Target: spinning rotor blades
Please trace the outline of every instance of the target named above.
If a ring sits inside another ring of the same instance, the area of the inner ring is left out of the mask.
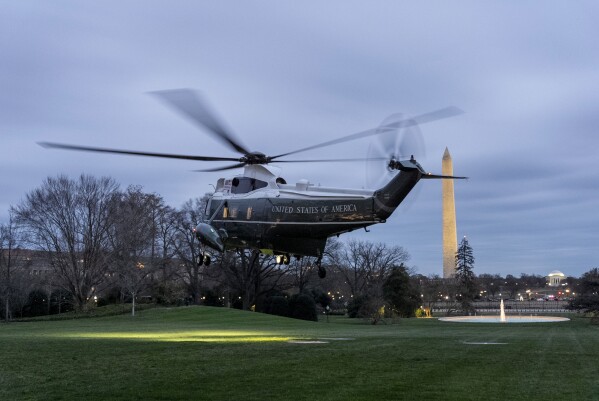
[[[156,96],[174,109],[188,118],[197,125],[204,127],[217,138],[239,153],[244,154],[251,153],[238,140],[234,139],[233,135],[227,130],[223,126],[209,109],[198,93],[189,89],[176,89],[172,90],[155,91],[150,93]]]
[[[179,159],[199,161],[238,161],[238,158],[223,157],[201,156],[186,155],[144,152],[124,150],[96,147],[90,147],[57,143],[49,142],[38,142],[39,145],[45,148],[52,148],[70,150],[118,154],[141,156],[157,157],[162,158]]]
[[[406,128],[430,122],[463,114],[462,110],[453,106],[445,108],[428,113],[408,119],[401,119],[399,114],[395,114],[389,118],[379,127],[329,141],[308,147],[271,157],[273,159],[290,155],[306,151],[324,147],[342,143],[370,136],[379,135],[385,132],[394,132],[400,128]]]
[[[70,150],[165,158],[198,161],[225,161],[236,162],[229,165],[194,171],[210,172],[230,170],[254,164],[267,164],[272,162],[289,163],[336,162],[353,162],[365,159],[280,160],[280,158],[314,149],[321,148],[370,136],[387,134],[392,135],[399,129],[405,130],[420,124],[454,116],[461,114],[461,110],[455,107],[449,107],[408,119],[401,119],[401,115],[394,115],[388,119],[379,127],[300,149],[272,156],[268,156],[260,152],[252,152],[235,137],[215,115],[198,93],[189,89],[176,89],[151,92],[149,92],[190,120],[197,126],[204,128],[213,136],[222,142],[228,147],[241,155],[240,157],[201,156],[137,151],[46,142],[39,142],[42,147]],[[388,159],[389,155],[372,155],[368,160],[381,162]],[[392,152],[399,154],[404,153],[404,149],[400,147]]]
[[[370,188],[377,188],[386,183],[398,172],[388,166],[390,162],[410,159],[413,156],[417,159],[425,156],[425,149],[421,132],[415,121],[419,118],[404,119],[401,113],[397,113],[390,116],[383,121],[379,127],[380,133],[371,142],[368,151],[366,178],[367,180],[366,185]],[[391,131],[387,127],[394,125],[393,121],[399,121],[401,124]]]

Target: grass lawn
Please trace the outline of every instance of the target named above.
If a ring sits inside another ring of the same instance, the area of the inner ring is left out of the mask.
[[[580,317],[564,323],[494,324],[443,323],[433,319],[405,319],[396,324],[372,326],[361,321],[337,317],[328,322],[306,322],[243,311],[205,307],[142,310],[135,318],[126,315],[70,320],[0,324],[0,400],[315,400],[599,400],[599,329]],[[302,339],[308,343],[289,342]]]

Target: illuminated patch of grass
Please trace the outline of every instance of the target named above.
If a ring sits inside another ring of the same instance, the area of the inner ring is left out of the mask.
[[[397,324],[371,326],[360,321],[337,317],[327,322],[307,322],[248,312],[215,308],[183,308],[146,310],[134,318],[125,315],[91,319],[0,324],[0,400],[329,400],[395,400],[399,399],[438,400],[546,400],[595,399],[599,393],[599,328],[582,319],[556,324],[512,325],[477,325],[439,322],[434,319],[402,320]],[[503,345],[467,344],[486,343],[504,343]]]
[[[56,334],[55,336],[61,338],[84,339],[109,339],[132,340],[150,341],[173,342],[250,342],[277,341],[288,341],[290,337],[273,336],[266,333],[255,332],[233,331],[200,330],[194,331],[169,331],[145,332],[84,332],[76,333]]]

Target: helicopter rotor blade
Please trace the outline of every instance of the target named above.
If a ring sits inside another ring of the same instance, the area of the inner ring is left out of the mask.
[[[153,91],[149,93],[156,96],[175,110],[189,119],[196,124],[205,128],[212,133],[215,137],[224,142],[227,146],[244,155],[250,153],[244,145],[231,134],[230,130],[225,129],[222,123],[216,117],[200,94],[190,89],[174,89],[170,90]]]
[[[454,106],[444,108],[404,120],[389,122],[386,125],[329,141],[286,153],[271,157],[271,160],[281,157],[290,155],[314,149],[320,148],[371,136],[377,135],[394,130],[398,128],[406,128],[412,126],[426,123],[463,114],[462,110]]]
[[[329,146],[336,144],[358,139],[369,136],[378,134],[383,131],[379,128],[371,129],[347,136],[308,147],[293,151],[271,157],[271,160],[286,156],[295,154],[310,150],[324,147]],[[387,130],[392,130],[395,128],[390,128]]]
[[[361,158],[355,158],[351,159],[317,159],[295,160],[275,160],[274,163],[301,163],[322,162],[349,162],[364,161],[371,160],[373,159]],[[385,160],[387,159],[382,157],[377,159],[375,160]]]
[[[214,172],[230,170],[239,168],[243,167],[248,163],[244,163],[243,162],[239,163],[227,166],[220,167],[209,169],[195,170],[191,170],[194,172]]]
[[[414,155],[417,158],[424,158],[426,154],[423,136],[419,128],[419,125],[413,123],[405,128],[403,126],[400,130],[400,136],[396,142],[395,145],[394,151],[396,155],[401,158],[406,158]]]
[[[464,114],[463,110],[455,106],[449,106],[442,109],[437,110],[414,117],[409,119],[415,121],[411,125],[417,124],[419,125],[431,122]]]
[[[239,161],[239,158],[225,157],[199,156],[174,154],[146,152],[142,152],[126,150],[115,149],[96,147],[92,147],[73,145],[48,142],[38,142],[39,145],[45,148],[63,149],[70,150],[93,152],[119,154],[141,156],[177,159],[200,161]]]

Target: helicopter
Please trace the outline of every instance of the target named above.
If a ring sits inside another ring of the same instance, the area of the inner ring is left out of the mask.
[[[47,142],[39,142],[42,147],[70,150],[211,162],[230,162],[226,165],[195,171],[214,172],[243,169],[242,174],[218,179],[213,192],[205,195],[204,220],[193,229],[201,247],[198,265],[209,265],[211,261],[211,250],[221,252],[231,249],[249,249],[274,256],[277,264],[289,264],[292,257],[315,257],[319,277],[324,278],[327,272],[321,264],[327,241],[330,237],[360,229],[385,222],[421,179],[465,179],[466,177],[432,174],[425,171],[412,155],[407,156],[400,138],[395,134],[400,130],[461,114],[461,109],[449,107],[410,118],[388,118],[381,126],[325,142],[272,156],[258,151],[249,151],[220,121],[197,92],[187,88],[150,92],[196,125],[202,128],[241,156],[237,157],[203,156],[145,152]],[[367,159],[383,163],[391,178],[383,186],[373,189],[338,188],[315,185],[304,179],[289,185],[281,175],[281,168],[271,163],[353,162],[357,159],[287,159],[288,156],[363,138],[382,135],[393,136],[397,140],[394,149],[384,149],[385,154]]]

